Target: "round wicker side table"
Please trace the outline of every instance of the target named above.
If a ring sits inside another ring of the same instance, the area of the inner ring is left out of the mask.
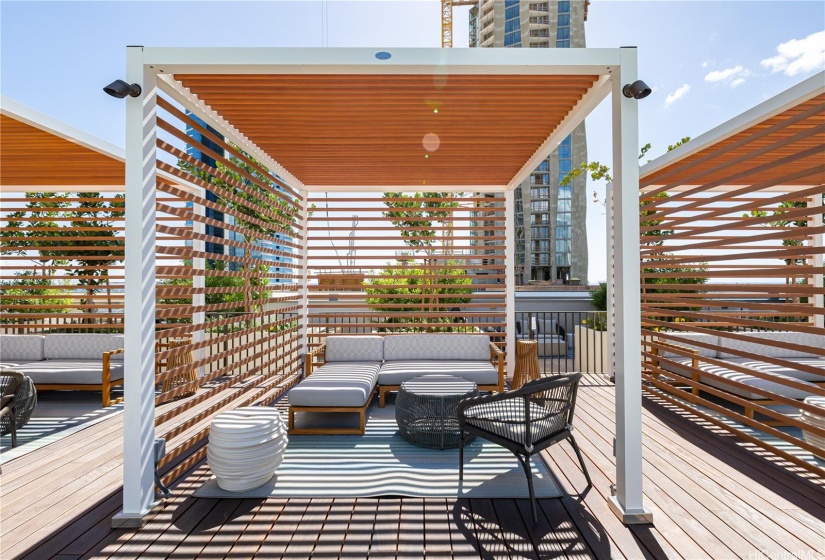
[[[538,342],[534,340],[518,340],[516,350],[516,361],[512,387],[513,389],[517,389],[529,381],[535,380],[540,378],[540,369],[538,357]]]
[[[461,434],[459,428],[456,408],[458,403],[465,398],[479,395],[476,384],[463,378],[447,375],[423,375],[402,383],[396,399],[395,412],[400,435],[408,442],[421,447],[444,449],[458,447]]]

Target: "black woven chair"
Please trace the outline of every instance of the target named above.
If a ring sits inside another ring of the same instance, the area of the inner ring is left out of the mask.
[[[473,436],[484,438],[513,452],[519,460],[527,476],[533,519],[537,521],[536,504],[529,458],[550,446],[563,440],[569,440],[580,462],[589,487],[592,483],[581,453],[572,432],[577,389],[581,374],[577,373],[544,378],[528,382],[516,390],[468,398],[459,403],[457,410],[462,437],[459,444],[459,478],[463,481],[463,444]]]
[[[12,437],[12,447],[16,447],[17,443],[17,423],[16,418],[18,393],[25,383],[25,376],[20,372],[8,370],[2,370],[0,373],[0,424],[2,424],[2,433],[6,433],[10,432]]]

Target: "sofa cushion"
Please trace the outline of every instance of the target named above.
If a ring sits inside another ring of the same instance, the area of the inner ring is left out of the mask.
[[[393,361],[385,362],[378,374],[378,384],[383,385],[399,385],[405,381],[422,375],[443,374],[464,378],[479,385],[493,385],[498,383],[498,373],[495,367],[488,361],[480,361],[420,360],[414,361],[405,361]]]
[[[404,334],[400,335],[386,335],[384,342],[384,359],[388,361],[450,360],[463,360],[472,361],[489,360],[490,354],[490,337],[486,334]]]
[[[819,348],[825,348],[825,336],[807,333],[785,332],[748,332],[739,334],[753,338],[764,340],[765,344],[720,336],[719,344],[720,348],[719,358],[741,357],[742,352],[750,353],[768,357],[781,358],[818,358],[815,354],[801,352],[788,348],[785,343],[799,344]]]
[[[374,390],[380,365],[379,363],[351,362],[329,362],[315,370],[312,374],[290,390],[288,396],[290,405],[295,406],[324,407],[361,407],[366,403]]]
[[[47,360],[57,359],[62,360],[102,360],[102,353],[123,348],[123,338],[112,334],[50,334],[45,337],[44,344],[44,353]],[[121,356],[122,354],[111,357]]]
[[[0,369],[5,369],[16,370],[16,368],[21,364],[26,362],[20,361],[13,362],[7,361],[4,361],[0,362]]]
[[[539,334],[543,335],[554,336],[558,336],[558,322],[554,319],[545,319],[537,321],[537,330]]]
[[[0,336],[0,360],[13,362],[26,361],[44,360],[44,335],[9,335],[5,334]]]
[[[30,377],[35,384],[93,385],[100,385],[102,381],[102,360],[54,360],[38,361],[20,364],[16,369]],[[114,381],[123,378],[124,365],[120,363],[111,363],[110,368],[110,379]]]
[[[668,333],[678,337],[678,340],[671,339],[662,337],[660,340],[666,343],[673,344],[699,350],[699,356],[706,357],[717,357],[717,350],[704,348],[690,343],[692,341],[704,343],[717,346],[719,345],[719,336],[702,333]],[[669,350],[662,350],[660,355],[669,358],[682,356]]]
[[[327,362],[381,362],[383,359],[383,336],[329,336],[326,340],[326,348],[325,357]]]
[[[811,394],[811,392],[787,386],[768,380],[724,367],[715,365],[700,361],[699,366],[700,370],[734,381],[737,381],[746,385],[763,389],[792,399],[802,399]],[[705,376],[700,376],[700,382],[748,399],[765,399],[766,397],[726,383],[721,379]],[[744,358],[734,358],[724,361],[745,366],[749,361]],[[809,383],[783,375],[771,373],[777,378],[796,381],[808,385]],[[678,360],[686,366],[690,366],[690,359]],[[682,370],[686,373],[674,372],[683,375],[687,375],[687,370]],[[815,390],[816,386],[810,383],[811,390]]]
[[[781,358],[784,360],[821,369],[821,373],[817,374],[799,370],[795,368],[786,367],[761,361],[754,361],[745,359],[744,366],[768,373],[782,375],[809,382],[820,383],[825,383],[825,359],[805,358]]]

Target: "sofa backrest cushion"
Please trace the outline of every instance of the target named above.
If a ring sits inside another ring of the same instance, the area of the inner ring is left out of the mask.
[[[543,319],[537,321],[537,330],[540,335],[549,336],[558,336],[558,324],[556,319]]]
[[[661,338],[662,342],[673,344],[698,350],[701,357],[717,357],[717,350],[704,348],[689,343],[693,341],[719,346],[719,336],[702,333],[671,333],[679,339],[677,340]],[[667,358],[680,357],[685,357],[669,350],[660,350],[660,355]]]
[[[724,337],[720,337],[720,358],[741,357],[741,353],[733,353],[729,350],[736,350],[773,358],[806,358],[819,357],[815,354],[805,353],[786,347],[787,343],[797,344],[819,348],[825,348],[825,336],[807,333],[785,332],[747,332],[740,335],[766,340],[765,344]]]
[[[102,360],[102,353],[123,348],[123,336],[108,334],[50,334],[45,337],[44,344],[45,359]],[[117,354],[111,358],[123,360],[123,354]]]
[[[384,343],[384,359],[388,361],[407,360],[462,360],[473,361],[488,360],[490,355],[490,337],[485,334],[401,334],[397,335],[386,335]]]
[[[384,348],[384,338],[380,336],[337,336],[333,335],[326,338],[326,347],[325,358],[327,362],[380,362],[383,360]]]
[[[0,358],[4,361],[35,361],[44,360],[44,335],[5,335],[0,335]]]

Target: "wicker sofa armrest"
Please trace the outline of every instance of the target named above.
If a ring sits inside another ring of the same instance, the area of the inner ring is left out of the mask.
[[[496,367],[498,374],[498,391],[501,392],[504,388],[504,352],[494,343],[490,341],[490,362]]]
[[[305,377],[309,377],[317,364],[317,366],[323,365],[326,361],[325,359],[326,345],[325,343],[319,346],[315,349],[307,354],[305,362]],[[317,362],[315,361],[316,357],[320,360]]]

